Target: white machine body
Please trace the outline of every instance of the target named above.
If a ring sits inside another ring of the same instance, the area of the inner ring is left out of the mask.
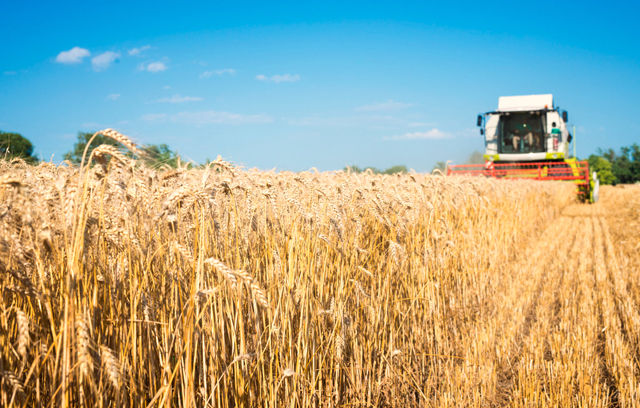
[[[569,133],[566,123],[568,116],[567,111],[561,111],[553,105],[553,97],[550,93],[543,95],[535,95],[500,97],[497,110],[480,115],[478,119],[478,125],[483,127],[482,132],[485,136],[486,153],[484,158],[488,161],[501,162],[512,162],[558,160],[568,157],[568,147],[572,137]]]

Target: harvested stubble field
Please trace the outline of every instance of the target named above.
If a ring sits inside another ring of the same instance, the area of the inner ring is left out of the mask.
[[[419,174],[388,176],[342,173],[276,173],[241,170],[220,159],[203,168],[158,171],[138,165],[106,147],[93,153],[95,165],[87,170],[44,163],[34,167],[19,161],[0,162],[0,365],[2,406],[187,407],[292,406],[567,406],[634,406],[640,399],[640,309],[640,225],[640,187],[603,188],[598,205],[577,204],[571,184],[443,177]]]

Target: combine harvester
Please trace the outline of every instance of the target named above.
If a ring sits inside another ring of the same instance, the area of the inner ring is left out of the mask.
[[[553,95],[546,95],[499,97],[498,109],[478,116],[477,125],[481,128],[480,133],[485,136],[486,153],[484,156],[485,164],[448,166],[447,175],[463,175],[492,177],[506,179],[559,180],[576,183],[579,199],[595,203],[598,199],[599,184],[596,173],[590,174],[587,161],[578,161],[574,158],[569,158],[568,147],[572,137],[567,128],[568,115],[567,111],[561,111],[553,105]]]

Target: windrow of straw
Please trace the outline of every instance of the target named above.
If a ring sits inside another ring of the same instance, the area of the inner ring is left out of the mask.
[[[571,184],[446,177],[426,174],[388,175],[304,172],[300,173],[246,171],[220,159],[202,168],[154,171],[106,147],[95,149],[84,168],[44,163],[33,167],[18,160],[0,163],[0,406],[163,406],[167,407],[306,406],[403,406],[500,404],[505,395],[495,368],[504,356],[495,355],[500,341],[479,335],[478,325],[500,314],[496,294],[510,284],[509,276],[500,274],[521,250],[531,245],[575,197]]]

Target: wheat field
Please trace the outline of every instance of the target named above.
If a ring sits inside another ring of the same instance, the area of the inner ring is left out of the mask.
[[[198,168],[150,169],[107,145],[93,151],[84,167],[43,163],[35,167],[18,160],[0,162],[0,405],[26,407],[450,407],[637,406],[640,399],[640,224],[640,186],[602,188],[598,205],[578,204],[571,183],[514,181],[421,174],[387,176],[368,173],[269,172],[241,169],[221,159]],[[136,152],[137,147],[115,131],[111,136]]]

